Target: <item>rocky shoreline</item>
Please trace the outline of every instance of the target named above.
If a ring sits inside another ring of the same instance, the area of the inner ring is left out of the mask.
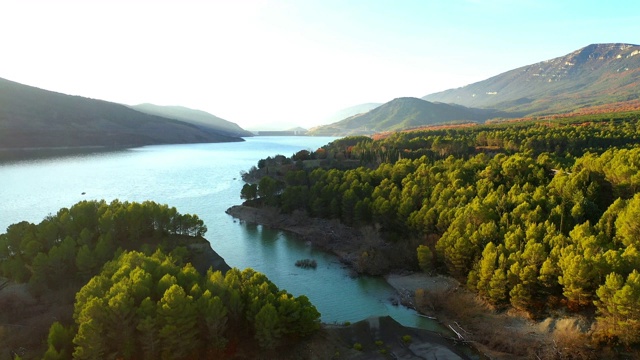
[[[454,359],[487,358],[487,353],[492,358],[500,359],[523,358],[510,353],[497,352],[475,340],[467,340],[467,330],[481,332],[485,326],[497,326],[510,329],[511,334],[525,342],[541,344],[551,343],[554,322],[569,322],[573,325],[574,320],[546,320],[538,323],[531,322],[515,314],[497,314],[487,308],[475,314],[484,318],[483,322],[476,324],[463,321],[468,314],[416,304],[420,299],[417,293],[439,294],[444,297],[441,301],[461,301],[470,306],[473,301],[473,295],[468,293],[460,283],[453,278],[441,275],[431,275],[420,272],[391,272],[384,275],[385,281],[396,290],[397,298],[389,299],[392,303],[423,311],[423,316],[431,318],[452,329],[456,335],[466,337],[455,340],[455,335],[445,335],[403,326],[388,317],[374,317],[348,325],[324,324],[321,333],[304,342],[283,358],[299,358],[320,359],[334,357],[338,352],[343,359],[386,359],[390,355],[400,359]],[[282,215],[274,208],[260,208],[238,205],[228,209],[226,213],[240,220],[290,232],[299,238],[335,255],[356,274],[357,258],[362,249],[358,244],[364,239],[365,235],[353,228],[343,225],[339,221],[311,218],[302,213]],[[202,238],[183,239],[184,244],[191,252],[191,262],[201,271],[210,267],[225,272],[230,266],[212,249],[209,242]],[[467,343],[474,342],[474,348],[482,352],[471,356],[460,349],[455,343]],[[413,342],[403,342],[401,337],[408,334]],[[356,343],[361,344],[362,350],[353,349]]]
[[[337,256],[341,262],[348,266],[356,273],[355,268],[364,235],[356,229],[347,226],[336,220],[312,218],[303,213],[281,214],[274,208],[258,208],[242,205],[237,205],[227,209],[226,213],[239,220],[282,230],[295,234],[301,240],[310,243]],[[346,327],[326,324],[325,330],[337,337],[342,344],[342,351],[353,346],[344,341],[359,342],[375,349],[372,345],[381,333],[412,334],[414,344],[399,344],[403,350],[387,348],[398,358],[403,359],[425,358],[430,359],[468,359],[467,355],[460,352],[448,339],[425,330],[404,327],[391,319],[377,317],[361,321]],[[458,286],[455,280],[442,276],[433,277],[423,273],[401,274],[393,273],[384,275],[385,280],[397,291],[399,301],[402,305],[415,309],[415,290],[419,288],[428,289],[454,288]],[[353,359],[388,358],[379,352],[379,348],[375,351],[355,351],[351,348],[346,358]],[[392,343],[391,338],[387,335],[386,344]],[[371,322],[379,325],[370,326]]]
[[[225,274],[231,268],[226,262],[211,246],[211,242],[201,237],[187,237],[182,240],[182,244],[190,251],[189,260],[196,270],[200,273],[204,275],[206,274],[209,268],[211,268],[215,271],[220,271]]]
[[[358,244],[363,240],[364,236],[360,231],[345,225],[336,220],[329,220],[309,217],[303,213],[285,214],[280,214],[276,208],[259,208],[243,205],[236,205],[226,210],[226,213],[242,221],[261,225],[286,231],[294,234],[300,239],[335,255],[339,258],[341,262],[351,267],[354,272],[359,250]],[[441,290],[456,288],[460,286],[455,279],[444,276],[433,276],[423,273],[399,273],[394,272],[383,275],[385,279],[396,290],[402,299],[413,297],[416,289]],[[409,301],[405,301],[405,305],[411,307]]]
[[[236,205],[226,210],[226,213],[242,221],[263,225],[269,227],[287,231],[294,234],[300,239],[335,255],[344,263],[352,267],[354,266],[358,256],[357,251],[360,248],[356,245],[362,240],[363,236],[360,231],[344,225],[336,220],[329,220],[309,217],[301,212],[295,212],[291,214],[280,214],[276,208],[258,208],[242,205]]]

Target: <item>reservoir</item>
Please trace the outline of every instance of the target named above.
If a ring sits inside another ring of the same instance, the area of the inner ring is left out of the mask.
[[[228,143],[151,146],[126,150],[35,160],[0,163],[0,233],[4,233],[8,225],[24,220],[38,224],[48,214],[55,214],[61,207],[70,207],[78,201],[89,200],[154,201],[176,207],[180,213],[197,214],[206,224],[208,231],[205,237],[211,242],[212,248],[222,256],[230,266],[242,269],[249,267],[265,274],[279,287],[295,295],[307,295],[320,312],[324,323],[355,322],[371,316],[390,315],[403,325],[436,330],[438,325],[408,309],[392,305],[389,300],[396,293],[383,279],[371,277],[352,277],[335,256],[325,253],[283,232],[256,225],[241,223],[225,213],[226,209],[242,202],[239,195],[243,184],[240,172],[254,166],[260,159],[279,154],[290,156],[303,148],[312,151],[335,139],[324,137],[295,137],[276,136],[247,138],[245,142]],[[295,266],[296,259],[314,258],[318,265],[316,269],[302,269]]]

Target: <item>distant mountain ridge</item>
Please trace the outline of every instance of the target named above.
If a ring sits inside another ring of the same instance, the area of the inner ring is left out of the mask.
[[[161,106],[148,103],[136,105],[130,107],[138,111],[149,114],[179,120],[199,126],[207,129],[212,130],[224,135],[235,137],[246,137],[253,136],[253,134],[234,123],[218,117],[202,110],[196,110],[181,106]]]
[[[377,132],[402,130],[415,127],[441,124],[459,121],[471,121],[482,122],[495,117],[509,118],[566,113],[589,108],[629,104],[640,99],[640,45],[612,43],[608,44],[592,44],[564,56],[511,70],[482,81],[459,88],[427,95],[421,98],[426,102],[419,102],[414,98],[399,98],[364,113],[351,116],[335,123],[310,129],[309,135],[340,135],[371,134]],[[357,109],[358,105],[348,109]]]
[[[310,129],[309,134],[314,135],[339,136],[344,135],[368,135],[378,132],[400,130],[416,127],[453,122],[482,122],[497,115],[494,111],[481,109],[472,109],[457,105],[429,102],[418,98],[405,97],[395,99],[363,114],[355,115],[336,123]]]
[[[564,56],[518,68],[466,86],[424,96],[424,100],[438,102],[453,103],[469,107],[493,108],[514,113],[514,116],[568,112],[586,106],[591,106],[632,100],[640,98],[640,45],[616,43],[614,44],[592,44]]]
[[[373,109],[382,105],[382,103],[365,103],[356,105],[346,108],[340,110],[327,117],[323,120],[323,124],[331,124],[345,119],[352,116],[360,114],[365,113]]]
[[[157,144],[195,143],[241,141],[241,138],[229,136],[207,129],[203,129],[185,122],[142,113],[120,104],[77,96],[72,96],[21,84],[0,78],[0,149],[79,147],[130,147]]]

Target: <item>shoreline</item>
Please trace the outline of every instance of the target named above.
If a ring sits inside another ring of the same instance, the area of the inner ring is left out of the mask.
[[[458,341],[471,343],[481,356],[497,359],[523,359],[527,357],[519,347],[523,343],[528,343],[537,347],[553,348],[560,329],[576,329],[580,319],[569,317],[549,317],[543,320],[534,321],[513,309],[505,312],[496,311],[480,301],[476,297],[454,278],[443,275],[431,275],[427,273],[391,270],[380,274],[390,286],[395,289],[400,305],[413,309],[421,316],[429,318],[452,330],[459,337]],[[312,218],[303,213],[281,215],[276,208],[258,208],[242,205],[234,205],[225,212],[237,219],[289,232],[301,239],[335,255],[355,273],[360,274],[356,270],[359,247],[357,243],[365,237],[360,231],[349,227],[336,220],[331,220]],[[496,339],[487,338],[487,327],[492,330],[488,334]]]
[[[309,217],[300,213],[296,213],[289,215],[280,214],[276,208],[259,208],[243,205],[235,205],[226,210],[227,214],[241,221],[257,224],[289,232],[297,236],[300,240],[308,242],[321,249],[337,256],[342,263],[348,265],[354,273],[360,274],[355,267],[358,256],[356,252],[360,248],[356,245],[364,236],[360,231],[345,225],[336,220],[329,220]],[[394,288],[401,298],[407,298],[407,292],[413,298],[416,290],[421,289],[432,291],[445,291],[454,289],[461,286],[455,279],[442,275],[430,275],[425,273],[404,271],[393,271],[380,274],[390,286]]]
[[[241,221],[257,224],[289,232],[295,235],[302,241],[308,242],[321,249],[338,257],[339,261],[347,266],[351,272],[357,276],[362,274],[356,267],[359,248],[357,244],[364,236],[360,231],[342,224],[337,220],[331,220],[312,218],[300,213],[289,215],[280,214],[275,208],[256,208],[244,205],[235,205],[226,210],[227,214]],[[436,314],[423,314],[416,305],[416,293],[418,289],[431,292],[444,292],[457,290],[461,286],[456,279],[442,275],[431,275],[419,272],[411,272],[406,271],[392,271],[373,276],[380,276],[394,289],[398,298],[391,302],[395,305],[399,304],[414,310],[422,316],[432,318]]]
[[[358,257],[355,252],[360,248],[355,244],[363,238],[362,232],[342,224],[337,220],[329,220],[309,217],[299,211],[289,215],[280,214],[276,208],[258,208],[242,205],[235,205],[224,211],[229,215],[239,220],[289,232],[297,236],[300,240],[311,243],[321,249],[337,256],[341,262],[347,265],[355,272],[355,265]]]
[[[360,274],[355,267],[358,256],[356,252],[361,248],[356,244],[364,238],[362,233],[335,220],[312,218],[300,213],[282,215],[274,208],[258,208],[242,205],[235,205],[224,211],[229,215],[239,220],[289,232],[296,236],[299,240],[307,242],[323,250],[333,254],[355,274]],[[470,359],[469,355],[456,346],[456,341],[443,334],[436,335],[429,330],[402,326],[387,316],[367,318],[347,326],[331,324],[322,324],[325,329],[343,340],[348,337],[352,341],[359,340],[364,344],[379,340],[381,333],[411,334],[414,344],[398,344],[403,350],[396,348],[392,353],[403,353],[424,358],[463,359]],[[399,301],[395,304],[415,310],[421,316],[432,318],[419,312],[415,305],[415,292],[418,288],[430,290],[447,289],[459,285],[454,279],[443,276],[433,276],[423,273],[407,273],[392,272],[380,275],[395,291]],[[354,351],[351,343],[344,343],[350,354],[345,358],[350,359],[378,358],[378,348],[374,351]],[[392,342],[390,335],[387,335],[388,344]]]

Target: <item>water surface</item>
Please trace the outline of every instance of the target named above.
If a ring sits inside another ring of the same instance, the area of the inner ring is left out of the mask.
[[[330,323],[355,322],[371,316],[390,315],[404,325],[435,329],[433,322],[418,316],[411,310],[391,305],[389,300],[394,294],[393,289],[381,278],[365,277],[352,278],[336,257],[319,250],[283,232],[237,221],[225,213],[226,209],[241,202],[239,194],[243,184],[239,173],[255,165],[259,159],[278,154],[289,156],[302,149],[314,150],[334,139],[324,137],[254,137],[238,143],[198,144],[151,146],[114,152],[77,155],[65,157],[5,163],[0,164],[0,232],[4,232],[8,225],[24,220],[37,223],[49,214],[55,214],[61,207],[69,207],[81,200],[153,201],[174,206],[182,213],[193,213],[202,218],[209,229],[205,237],[230,266],[242,269],[249,267],[266,274],[276,285],[295,295],[306,294],[321,313],[323,321]],[[319,264],[315,270],[294,267],[295,260],[312,257]]]

